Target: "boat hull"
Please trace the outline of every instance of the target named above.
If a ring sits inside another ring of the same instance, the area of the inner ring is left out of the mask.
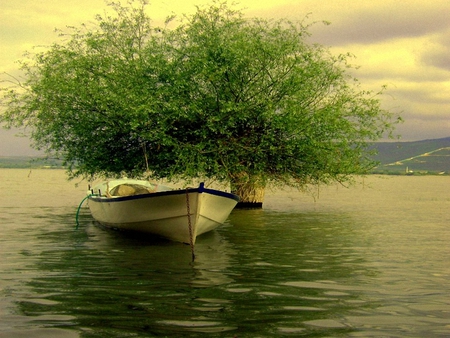
[[[224,223],[239,200],[236,195],[212,189],[207,189],[201,184],[198,188],[157,192],[142,195],[118,197],[96,196],[90,196],[88,202],[89,208],[94,219],[104,226],[122,230],[148,233],[164,237],[171,240],[187,243],[195,243],[196,237],[204,233],[212,230]]]

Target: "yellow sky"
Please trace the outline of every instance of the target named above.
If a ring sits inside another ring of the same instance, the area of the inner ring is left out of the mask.
[[[450,137],[450,0],[320,0],[240,0],[239,5],[247,16],[274,18],[286,17],[293,19],[302,19],[308,14],[311,21],[331,21],[331,26],[316,24],[312,29],[312,40],[327,46],[336,54],[349,52],[355,55],[353,62],[361,68],[354,74],[367,89],[377,90],[383,85],[388,85],[388,91],[383,100],[383,107],[401,113],[406,122],[397,128],[403,140]],[[45,45],[58,40],[54,28],[64,29],[68,25],[78,26],[93,20],[95,14],[102,14],[107,7],[103,0],[0,0],[0,79],[4,79],[4,72],[15,74],[17,69],[16,60],[21,58],[24,51],[32,50],[33,46]],[[196,5],[209,4],[209,0],[165,0],[152,2],[149,14],[156,21],[163,20],[167,15],[193,12]],[[5,142],[10,139],[7,132],[0,130],[0,155],[5,152]]]

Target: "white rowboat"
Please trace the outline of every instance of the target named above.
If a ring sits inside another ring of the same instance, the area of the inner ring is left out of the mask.
[[[168,187],[154,184],[144,180],[121,179],[107,181],[97,185],[89,191],[88,203],[91,214],[96,221],[105,226],[116,229],[154,234],[175,241],[194,244],[197,236],[212,230],[224,223],[239,200],[238,196],[227,192],[206,188],[202,182],[199,187],[175,190]]]

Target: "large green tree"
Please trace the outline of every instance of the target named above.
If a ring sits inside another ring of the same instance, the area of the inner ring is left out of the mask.
[[[97,17],[97,25],[71,31],[70,35],[44,52],[35,55],[31,62],[23,63],[24,81],[16,88],[4,87],[2,101],[7,108],[0,118],[8,126],[28,127],[36,147],[44,149],[63,158],[72,175],[148,175],[154,178],[207,178],[229,183],[245,203],[262,203],[264,189],[269,182],[300,187],[311,184],[348,181],[354,174],[365,173],[374,166],[367,145],[393,131],[397,117],[380,107],[379,94],[362,90],[349,72],[348,55],[332,56],[325,47],[307,43],[309,27],[301,22],[263,20],[258,18],[246,18],[241,11],[220,2],[215,2],[178,22],[166,21],[166,26],[155,28],[146,13],[147,5],[143,0],[129,7],[111,3],[114,15]]]

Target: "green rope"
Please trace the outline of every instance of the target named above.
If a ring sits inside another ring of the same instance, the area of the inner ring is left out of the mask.
[[[79,213],[82,206],[85,201],[86,200],[90,197],[92,196],[96,196],[96,194],[90,194],[83,198],[83,199],[79,205],[76,213],[76,229],[78,229],[79,225]]]

